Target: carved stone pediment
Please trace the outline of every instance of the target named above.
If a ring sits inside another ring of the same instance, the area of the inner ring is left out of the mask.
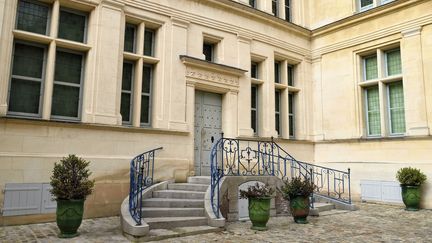
[[[238,89],[239,85],[239,79],[248,70],[244,70],[229,66],[210,62],[196,58],[185,56],[180,56],[180,58],[186,66],[186,76],[187,82],[191,82],[196,83],[203,85],[210,86],[224,87],[227,89]]]

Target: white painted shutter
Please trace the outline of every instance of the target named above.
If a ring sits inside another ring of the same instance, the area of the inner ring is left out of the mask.
[[[364,201],[378,201],[383,202],[402,203],[401,190],[400,186],[397,182],[391,181],[387,181],[365,180],[361,180],[360,184],[361,188],[361,199]]]
[[[9,183],[5,185],[5,192],[4,201],[3,216],[21,215],[34,214],[39,214],[41,210],[42,183]]]

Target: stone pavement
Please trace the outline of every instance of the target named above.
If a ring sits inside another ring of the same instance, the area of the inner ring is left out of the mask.
[[[222,232],[176,238],[160,241],[165,243],[172,242],[223,242],[227,243],[236,242],[364,242],[432,242],[432,210],[422,210],[418,212],[407,212],[400,206],[394,206],[374,204],[360,204],[360,210],[351,212],[332,211],[318,217],[310,217],[308,225],[300,225],[293,223],[291,217],[282,217],[272,218],[268,224],[269,230],[265,232],[257,232],[249,229],[251,222],[237,222],[227,225],[227,230]],[[127,242],[127,239],[122,236],[118,217],[85,220],[80,228],[81,235],[73,240],[59,240],[56,236],[58,231],[54,223],[1,227],[0,232],[0,242]]]

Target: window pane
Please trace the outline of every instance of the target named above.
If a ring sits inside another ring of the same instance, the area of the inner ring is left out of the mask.
[[[290,86],[294,86],[294,67],[290,65],[289,64],[287,69],[288,79],[288,85]]]
[[[280,111],[280,93],[281,92],[277,91],[275,93],[275,111],[278,112]]]
[[[286,21],[290,21],[291,20],[290,5],[290,1],[292,0],[285,0],[285,19]]]
[[[131,94],[126,93],[122,93],[121,96],[121,109],[122,121],[126,122],[130,122],[130,117],[131,99]]]
[[[400,50],[394,50],[396,51],[391,51],[386,53],[387,61],[387,72],[388,76],[390,76],[400,74],[402,73],[401,66],[401,61]]]
[[[251,89],[251,107],[253,108],[257,108],[257,88],[256,86],[252,86]]]
[[[390,112],[391,132],[392,134],[396,134],[405,133],[405,125],[404,104],[403,87],[402,82],[400,82],[393,84],[389,85],[389,104]]]
[[[256,78],[257,80],[258,76],[258,64],[253,62],[251,64],[251,76],[252,78]]]
[[[135,45],[136,27],[135,25],[127,24],[126,25],[125,30],[124,47],[124,51],[129,52],[135,52]]]
[[[280,83],[280,64],[279,62],[275,62],[274,65],[274,69],[275,83]]]
[[[374,87],[366,90],[367,106],[367,111],[368,131],[368,135],[380,135],[381,133],[380,118],[380,109],[379,96],[379,92],[378,87]]]
[[[373,0],[360,0],[360,7],[363,7],[368,6],[373,4]]]
[[[77,84],[80,84],[81,80],[82,62],[82,55],[66,52],[60,51],[56,51],[55,77],[55,81],[59,81]]]
[[[255,134],[257,131],[257,111],[253,110],[251,112],[251,126]]]
[[[86,17],[83,15],[72,13],[71,12],[62,10],[61,12],[60,10],[60,17],[58,35],[59,38],[80,42],[84,42],[85,31],[86,25]]]
[[[150,30],[145,30],[144,43],[144,55],[148,56],[152,56],[154,55],[153,51],[154,41],[154,31]]]
[[[250,6],[255,8],[256,6],[256,1],[254,0],[249,0],[249,4]]]
[[[20,0],[22,1],[19,1],[17,17],[17,29],[23,30],[40,34],[47,34],[47,26],[49,9],[48,6],[39,4],[34,2]]]
[[[144,66],[143,69],[142,86],[142,92],[147,94],[151,92],[151,87],[152,71],[152,67],[150,66]]]
[[[52,101],[52,110],[51,114],[54,116],[77,117],[78,117],[79,99],[80,91],[80,87],[75,87],[62,85],[54,84],[54,87]]]
[[[133,73],[133,64],[131,63],[123,63],[123,67],[122,82],[122,90],[132,91]]]
[[[143,94],[141,102],[141,123],[145,124],[149,124],[150,105],[150,100],[149,96],[144,96]]]
[[[203,46],[203,53],[205,57],[205,60],[208,61],[213,61],[213,46],[212,44],[208,44],[204,43]]]
[[[365,71],[365,76],[366,80],[369,80],[378,78],[377,59],[376,55],[372,57],[369,57],[364,59]]]
[[[279,114],[275,114],[275,130],[276,130],[279,135],[280,133],[280,116]]]
[[[44,55],[44,49],[40,47],[33,46],[17,43],[16,42],[14,52],[13,69],[12,74],[15,75],[30,77],[37,78],[42,78],[43,73]]]
[[[276,16],[278,16],[278,0],[272,0],[272,13]]]
[[[13,78],[11,82],[11,86],[10,93],[8,109],[13,112],[19,112],[37,114],[39,113],[39,107],[41,87],[41,83],[39,82],[17,79]]]
[[[289,93],[288,96],[288,104],[289,122],[289,134],[290,136],[294,136],[294,95],[291,93]]]

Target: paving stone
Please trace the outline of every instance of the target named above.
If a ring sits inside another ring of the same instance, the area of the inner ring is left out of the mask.
[[[264,232],[250,230],[251,223],[249,221],[243,222],[234,222],[227,225],[225,231],[163,240],[158,242],[169,243],[179,242],[184,243],[219,242],[229,243],[234,242],[314,242],[387,242],[391,243],[420,242],[432,242],[432,210],[423,210],[416,212],[405,211],[402,207],[376,204],[360,204],[360,209],[356,211],[347,211],[335,210],[329,211],[325,216],[315,217],[309,217],[309,224],[303,225],[295,224],[290,216],[271,218],[268,224],[269,230]],[[21,242],[36,242],[40,243],[51,242],[77,242],[81,243],[116,242],[129,242],[122,234],[118,217],[110,217],[84,220],[79,230],[80,236],[70,240],[61,239],[57,238],[58,231],[56,223],[51,223],[0,227],[0,242],[10,243]]]

